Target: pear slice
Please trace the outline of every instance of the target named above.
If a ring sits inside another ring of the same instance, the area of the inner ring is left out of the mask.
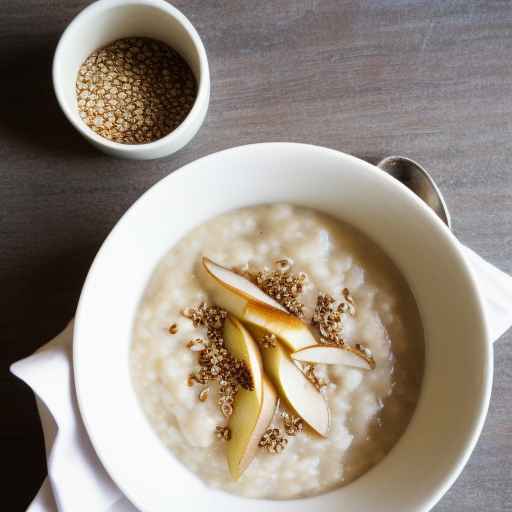
[[[240,295],[246,301],[258,302],[287,313],[285,308],[248,279],[230,269],[217,264],[207,257],[202,258],[203,265],[209,275],[215,279],[225,288],[234,293],[237,297],[223,297],[226,303],[232,299],[234,300],[232,307],[234,315],[239,316],[242,314],[244,308],[243,303],[240,299]],[[227,295],[224,291],[222,295]]]
[[[261,402],[262,388],[262,379],[263,375],[261,355],[257,345],[251,335],[243,325],[233,316],[229,315],[226,319],[224,324],[223,337],[225,345],[233,357],[244,362],[251,376],[258,402]]]
[[[215,263],[210,259],[203,257],[203,265],[209,279],[209,285],[215,303],[244,322],[263,328],[275,335],[293,352],[318,343],[305,323],[298,318],[288,313],[285,308],[244,277],[237,274],[231,270]]]
[[[238,479],[249,465],[256,454],[258,444],[273,417],[277,403],[277,395],[273,386],[263,374],[261,357],[257,346],[251,335],[236,318],[229,316],[225,322],[223,334],[225,345],[234,357],[244,362],[252,378],[254,389],[250,390],[242,388],[237,391],[233,405],[233,411],[228,423],[231,433],[231,438],[227,445],[227,457],[229,470],[234,479]]]
[[[274,387],[264,374],[262,380],[262,402],[257,401],[255,391],[249,391],[242,388],[237,391],[233,405],[233,411],[228,423],[231,433],[231,438],[227,445],[227,457],[229,470],[234,479],[237,481],[253,460],[257,451],[259,442],[272,420],[277,406],[277,395]]]
[[[277,341],[276,346],[262,349],[263,364],[265,372],[274,384],[281,398],[289,408],[317,433],[322,436],[327,437],[330,419],[328,406],[326,401],[322,395],[295,364],[281,344]],[[261,339],[266,333],[263,329],[250,327],[249,329],[257,340]]]
[[[341,346],[327,345],[314,345],[295,352],[290,356],[295,360],[312,363],[316,363],[336,365],[339,364],[369,370],[375,368],[375,362],[371,354],[352,346],[346,345]]]

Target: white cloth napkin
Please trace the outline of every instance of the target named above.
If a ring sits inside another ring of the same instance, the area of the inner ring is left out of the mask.
[[[48,476],[28,509],[29,512],[138,512],[122,494],[107,474],[93,450],[78,411],[73,379],[71,350],[73,326],[72,321],[61,334],[38,350],[35,354],[12,365],[11,371],[30,386],[35,393],[45,439],[48,468]],[[461,246],[477,278],[480,291],[484,300],[485,312],[493,341],[499,338],[512,324],[512,278],[484,260],[471,250]]]

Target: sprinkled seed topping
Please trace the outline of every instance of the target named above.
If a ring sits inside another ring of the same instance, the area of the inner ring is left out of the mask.
[[[222,413],[225,417],[229,418],[232,414],[233,412],[233,408],[232,404],[225,402],[220,406],[220,408]]]
[[[279,260],[278,259],[275,263],[275,264],[278,269],[279,270],[283,272],[288,272],[291,268],[293,265],[293,260],[290,258],[284,258]]]
[[[208,345],[208,341],[200,338],[194,338],[196,339],[192,339],[187,342],[186,346],[193,351],[200,351],[205,349]]]
[[[77,75],[76,86],[77,103],[80,117],[93,130],[101,136],[119,143],[136,144],[152,142],[168,134],[179,126],[191,110],[196,97],[197,85],[192,71],[186,62],[174,49],[159,41],[141,37],[132,37],[118,40],[92,53],[82,64]]]
[[[227,381],[223,380],[220,380],[219,384],[220,384],[219,392],[222,397],[226,397],[225,398],[227,401],[229,397],[229,402],[232,403],[235,395],[239,388],[238,384],[231,383]]]
[[[199,338],[193,339],[187,342],[187,347],[194,351],[198,352],[199,371],[188,378],[205,385],[208,381],[215,381],[219,382],[218,398],[217,402],[222,413],[225,417],[229,417],[233,411],[234,396],[240,387],[250,390],[254,389],[251,375],[245,364],[232,356],[225,346],[222,334],[223,325],[227,315],[226,311],[216,306],[210,306],[203,302],[194,308],[186,308],[182,313],[193,322],[194,327],[206,327],[207,340]]]
[[[175,322],[174,324],[170,325],[168,329],[169,334],[173,335],[177,333],[178,331],[178,326]]]
[[[261,290],[273,298],[288,310],[288,312],[300,318],[304,317],[304,306],[298,299],[303,290],[306,274],[302,273],[296,275],[289,272],[280,270],[272,272],[265,270],[255,274],[252,279]],[[285,261],[290,265],[291,260],[281,260]]]
[[[207,400],[209,395],[210,388],[208,387],[206,387],[200,392],[198,397],[201,402],[203,402]]]
[[[288,436],[294,436],[299,433],[303,432],[304,428],[303,420],[299,417],[289,414],[283,410],[282,415],[284,430]]]
[[[221,440],[228,441],[231,439],[231,432],[229,428],[224,426],[216,426],[216,437]]]
[[[218,331],[222,329],[225,320],[227,316],[227,312],[224,310],[216,306],[209,306],[204,301],[195,308],[187,308],[182,312],[187,318],[191,319],[195,328],[203,326],[214,331]]]
[[[306,377],[315,387],[319,391],[328,384],[324,380],[319,379],[315,372],[315,365],[309,363],[303,364],[303,371]]]
[[[239,388],[239,384],[227,383],[225,381],[221,381],[221,385],[219,389],[219,393],[218,404],[222,413],[225,417],[229,417],[233,411],[233,404],[235,395]]]
[[[286,447],[289,441],[284,437],[279,428],[271,427],[266,430],[266,431],[259,442],[259,446],[265,449],[270,453],[276,454],[277,453],[281,453]]]
[[[277,343],[277,338],[274,334],[270,333],[266,333],[259,341],[262,347],[266,349],[271,348],[275,348]]]
[[[327,294],[320,293],[317,298],[317,302],[312,319],[312,325],[317,325],[319,328],[321,336],[320,342],[340,345],[344,345],[344,341],[342,336],[343,326],[342,318],[343,310],[342,304],[337,306],[334,298]]]
[[[234,396],[238,387],[234,390],[232,394],[221,391],[219,391],[218,405],[223,415],[227,417],[231,416],[233,409]]]
[[[355,315],[355,309],[354,302],[347,288],[342,291],[345,301],[337,303],[331,295],[320,293],[317,298],[317,302],[312,319],[312,324],[319,327],[321,337],[320,342],[328,344],[333,344],[341,346],[345,344],[343,337],[343,314]]]

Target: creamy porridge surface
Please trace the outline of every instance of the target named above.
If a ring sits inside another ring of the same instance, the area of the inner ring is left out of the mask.
[[[417,307],[406,283],[393,264],[374,243],[350,227],[315,211],[286,205],[267,205],[238,210],[213,219],[191,231],[166,254],[154,273],[139,307],[135,323],[131,359],[133,383],[141,405],[150,423],[164,444],[191,470],[209,485],[249,497],[286,498],[316,494],[350,482],[381,460],[397,441],[408,424],[417,402],[423,370],[423,335]],[[215,427],[227,424],[216,403],[214,385],[210,384],[212,398],[202,402],[197,398],[204,385],[187,386],[187,378],[197,367],[197,354],[186,347],[187,340],[204,336],[204,330],[194,328],[189,320],[180,315],[180,310],[209,300],[201,279],[200,258],[204,255],[228,267],[248,264],[256,269],[272,266],[276,260],[286,257],[293,259],[293,271],[306,273],[309,280],[301,300],[306,304],[306,319],[311,318],[318,292],[326,292],[340,301],[343,287],[349,288],[357,307],[357,314],[345,321],[345,339],[350,343],[363,343],[371,350],[376,362],[376,369],[368,371],[342,366],[317,366],[317,374],[330,382],[323,392],[330,408],[331,426],[328,438],[324,439],[307,431],[289,439],[286,449],[281,454],[271,454],[260,448],[253,462],[238,481],[233,481],[227,467],[224,442],[216,438]],[[170,335],[168,329],[173,322],[178,324],[177,334]]]

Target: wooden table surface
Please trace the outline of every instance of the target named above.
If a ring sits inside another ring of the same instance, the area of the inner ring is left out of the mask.
[[[301,141],[335,148],[374,162],[388,154],[405,154],[420,161],[430,170],[446,196],[458,238],[502,269],[512,273],[512,2],[491,0],[233,1],[178,0],[174,3],[188,16],[204,40],[211,68],[212,93],[208,119],[196,138],[174,157],[151,162],[118,161],[102,155],[90,146],[73,130],[59,110],[51,90],[50,63],[57,40],[69,20],[90,2],[80,0],[2,0],[0,7],[0,373],[0,444],[4,473],[0,497],[1,509],[11,512],[24,511],[45,475],[42,437],[31,391],[7,373],[9,363],[28,355],[63,328],[73,314],[84,277],[99,246],[124,211],[148,187],[183,164],[220,149],[260,141]],[[491,406],[480,442],[462,475],[438,505],[435,512],[512,510],[512,338],[509,332],[495,347],[495,376]]]

